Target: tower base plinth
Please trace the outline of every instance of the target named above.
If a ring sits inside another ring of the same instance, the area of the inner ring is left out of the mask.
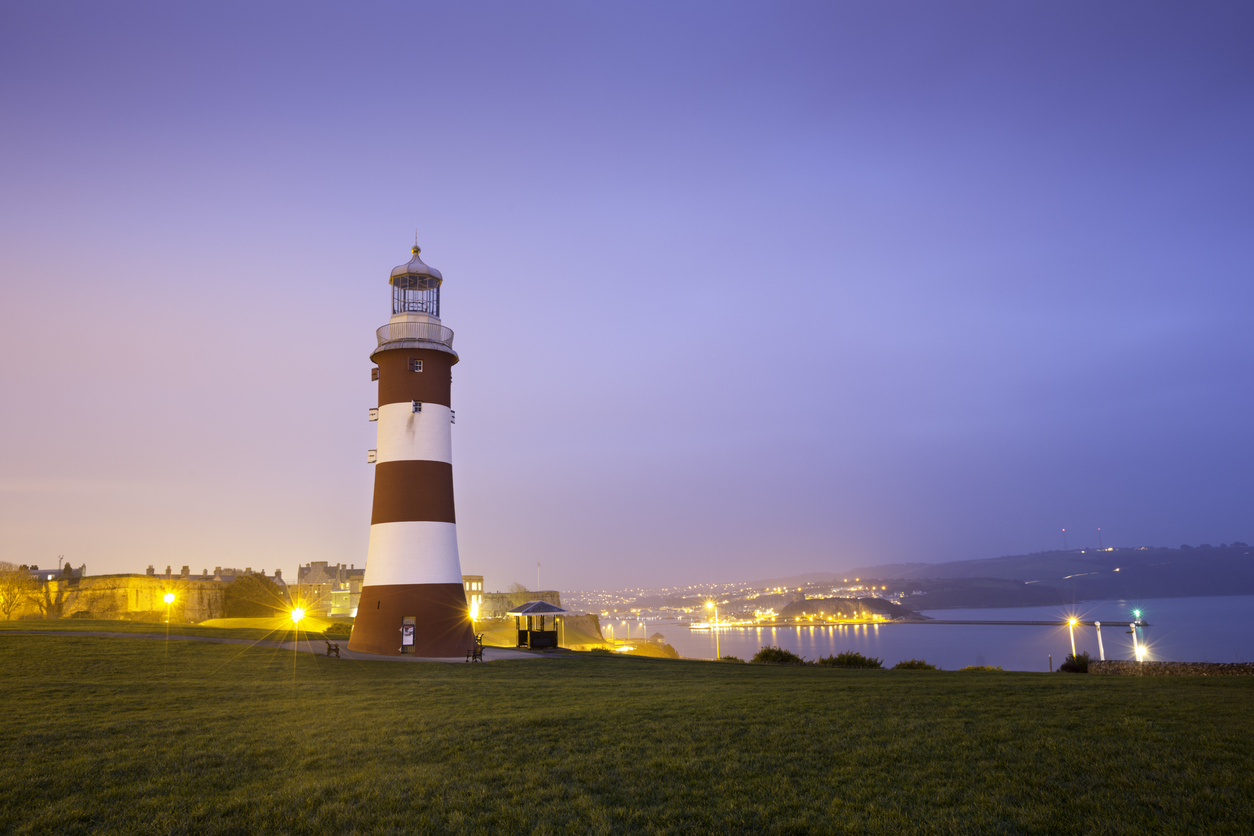
[[[352,651],[391,656],[411,655],[419,657],[455,657],[464,655],[474,644],[474,633],[462,583],[441,583],[370,586],[363,587],[348,647]],[[409,617],[413,619],[413,646],[402,646],[402,629]]]

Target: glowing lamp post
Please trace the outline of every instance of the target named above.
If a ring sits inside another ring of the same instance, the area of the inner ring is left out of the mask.
[[[290,616],[294,625],[298,625],[305,616],[306,613],[304,608],[296,607],[291,611]]]
[[[1142,626],[1141,612],[1139,609],[1132,611],[1136,620],[1130,624],[1130,631],[1133,637],[1134,650],[1136,661],[1143,663],[1146,649],[1143,638],[1138,642],[1137,628]]]
[[[719,644],[719,637],[717,627],[718,618],[717,613],[717,608],[715,602],[711,601],[707,601],[706,604],[707,609],[711,609],[713,612],[713,622],[710,624],[715,635],[716,643],[716,658],[721,658],[721,654]]]
[[[1104,656],[1104,648],[1101,635],[1101,621],[1094,621],[1099,649],[1099,658],[1101,661],[1105,661]]]
[[[175,599],[175,594],[171,592],[164,593],[163,600],[167,606],[167,617],[166,622],[168,623],[170,619],[171,606]]]
[[[1076,650],[1074,640],[1074,627],[1077,623],[1077,619],[1073,617],[1069,619],[1068,623],[1070,636],[1071,650],[1073,659],[1076,655]]]

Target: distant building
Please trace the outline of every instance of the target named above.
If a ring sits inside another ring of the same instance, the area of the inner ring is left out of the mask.
[[[326,561],[317,561],[298,567],[294,599],[303,604],[307,614],[317,616],[356,616],[365,569],[357,569],[354,565],[330,564]]]
[[[85,564],[76,569],[67,564],[57,569],[48,568],[42,569],[36,565],[25,565],[19,566],[19,570],[25,570],[30,576],[32,580],[43,582],[60,579],[78,579],[85,575]]]
[[[198,575],[191,574],[189,566],[183,566],[177,575],[172,572],[172,567],[168,565],[165,570],[164,574],[157,573],[153,565],[149,565],[146,570],[146,576],[166,580],[189,580],[212,581],[222,583],[232,583],[238,576],[258,574],[275,583],[281,590],[286,591],[286,585],[280,569],[276,568],[274,575],[266,575],[264,569],[253,570],[250,566],[242,569],[227,567],[215,567],[211,574],[207,568]]]

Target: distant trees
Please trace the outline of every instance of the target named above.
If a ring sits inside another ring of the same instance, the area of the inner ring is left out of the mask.
[[[282,594],[276,584],[262,574],[253,573],[239,576],[225,587],[224,594],[224,617],[229,618],[261,618],[272,617],[279,611],[285,609],[285,602]]]
[[[1066,659],[1059,667],[1059,671],[1063,672],[1080,673],[1088,673],[1089,664],[1091,660],[1087,651],[1078,655],[1074,654],[1069,654]]]
[[[6,620],[10,620],[13,613],[22,602],[35,594],[37,585],[25,567],[20,567],[10,562],[0,561],[0,614]]]
[[[524,585],[515,581],[509,585],[507,592],[508,594],[508,600],[511,607],[516,607],[526,603],[532,599],[530,590]]]

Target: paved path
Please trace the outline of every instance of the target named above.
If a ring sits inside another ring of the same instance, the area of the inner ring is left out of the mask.
[[[196,636],[155,633],[55,630],[0,630],[0,637],[15,635],[60,636],[80,636],[112,638],[153,639],[179,641],[198,641],[280,648],[321,655],[325,655],[326,646],[322,639],[290,641],[260,640],[226,637]],[[347,640],[342,640],[340,654],[342,659],[378,661],[465,663],[465,656],[449,657],[388,656],[357,652],[346,649]],[[508,648],[484,647],[484,662],[527,659],[560,658],[565,654],[544,653]]]
[[[420,657],[407,655],[401,656],[378,655],[352,651],[347,648],[346,641],[340,643],[340,656],[344,659],[402,662],[452,662],[465,663],[465,655],[454,657]],[[560,658],[565,654],[552,654],[509,648],[489,647],[484,647],[483,658],[485,662],[527,659]],[[303,639],[297,642],[283,642],[283,648],[321,654],[325,654],[325,645],[321,639],[310,641]]]

